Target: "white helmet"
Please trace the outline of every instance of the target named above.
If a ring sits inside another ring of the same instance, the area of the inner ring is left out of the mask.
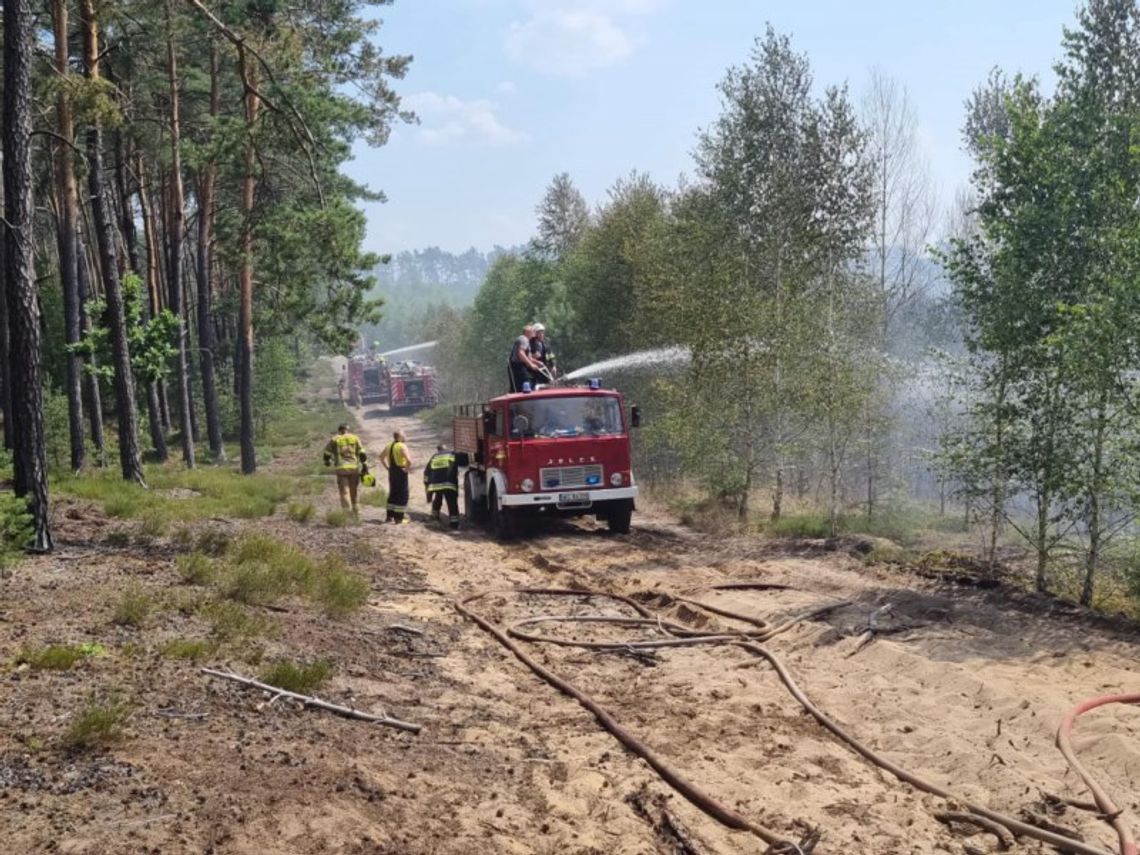
[[[541,323],[536,322],[532,326],[534,333],[545,331],[545,326]]]

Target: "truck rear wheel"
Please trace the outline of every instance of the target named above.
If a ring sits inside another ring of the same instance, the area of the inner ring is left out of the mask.
[[[513,539],[517,531],[517,521],[513,512],[508,507],[500,507],[496,488],[491,485],[488,495],[488,505],[491,528],[496,538],[502,541],[507,541]]]
[[[627,534],[631,531],[632,502],[623,500],[615,502],[606,515],[609,531],[614,534]]]
[[[464,508],[465,516],[468,522],[474,524],[480,524],[486,519],[486,506],[482,498],[478,499],[473,499],[472,476],[471,472],[466,472],[464,480]]]

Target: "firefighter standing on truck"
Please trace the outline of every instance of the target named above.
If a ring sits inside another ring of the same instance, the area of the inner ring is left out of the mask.
[[[358,513],[358,492],[363,464],[366,458],[362,443],[357,436],[349,432],[347,424],[338,425],[337,433],[327,444],[324,450],[324,460],[325,466],[335,465],[338,491],[342,509]]]
[[[386,446],[381,457],[381,463],[388,472],[388,495],[386,520],[397,524],[411,522],[406,516],[409,497],[409,483],[408,474],[413,464],[407,449],[405,434],[401,431],[394,431],[393,440]]]
[[[441,520],[441,504],[446,500],[449,516],[449,525],[451,529],[458,529],[460,521],[458,506],[459,467],[468,465],[468,457],[467,453],[447,451],[445,445],[439,444],[436,452],[429,460],[424,471],[424,480],[425,490],[432,507],[431,515],[434,520]]]

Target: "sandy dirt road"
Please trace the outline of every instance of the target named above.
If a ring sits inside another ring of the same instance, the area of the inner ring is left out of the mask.
[[[368,607],[337,622],[290,603],[264,613],[277,630],[254,645],[257,658],[331,659],[337,670],[323,697],[424,724],[418,736],[311,712],[199,674],[200,663],[257,673],[257,659],[223,649],[203,663],[176,661],[160,653],[169,640],[209,635],[194,600],[203,594],[176,575],[176,546],[165,539],[121,549],[104,536],[116,525],[79,502],[58,508],[57,554],[30,560],[0,585],[0,657],[9,662],[24,645],[97,641],[108,653],[67,672],[8,670],[0,684],[0,816],[5,852],[464,855],[491,853],[590,855],[761,853],[767,848],[753,835],[724,828],[679,797],[641,760],[626,752],[583,708],[542,681],[455,608],[455,600],[481,591],[526,586],[584,587],[635,596],[667,618],[711,630],[731,623],[660,596],[682,596],[772,620],[831,603],[851,603],[769,642],[811,698],[858,737],[893,760],[970,798],[1011,814],[1039,813],[1113,852],[1109,827],[1086,811],[1042,806],[1043,795],[1087,797],[1053,745],[1056,724],[1069,705],[1090,695],[1136,690],[1138,644],[1134,628],[1099,624],[1030,598],[936,583],[808,545],[696,534],[657,509],[641,508],[631,535],[614,537],[591,521],[553,526],[505,546],[474,529],[452,532],[429,520],[418,472],[413,475],[412,525],[385,525],[383,509],[366,507],[361,525],[346,529],[286,519],[208,522],[236,535],[252,531],[341,558],[372,581]],[[890,778],[848,750],[802,711],[770,669],[736,648],[668,649],[648,657],[529,645],[532,656],[587,691],[670,764],[724,805],[791,838],[819,829],[818,855],[996,852],[999,840],[972,827],[945,828],[932,815],[948,806]],[[1080,721],[1076,749],[1131,816],[1140,790],[1140,723],[1134,709],[1105,708]],[[105,752],[71,757],[51,745],[95,687],[132,701],[126,738]],[[359,430],[374,458],[397,427],[405,430],[421,468],[437,439],[422,422],[373,409],[362,414]],[[480,602],[481,612],[499,624],[541,614],[611,608],[604,605],[498,593]],[[166,604],[141,631],[112,625],[115,592],[140,584]],[[711,591],[712,584],[757,578],[791,587],[766,591]],[[871,615],[889,603],[878,624],[894,630],[853,654]],[[1016,853],[1052,851],[1032,841],[1018,841]],[[330,484],[317,519],[337,502]],[[598,638],[585,627],[558,630]]]
[[[446,596],[414,594],[388,600],[393,620],[409,615],[448,628],[456,642],[437,664],[451,689],[441,701],[464,713],[449,720],[452,736],[499,769],[494,784],[466,787],[454,779],[437,783],[450,794],[436,809],[456,821],[456,839],[437,851],[566,852],[684,851],[668,829],[652,831],[638,808],[661,794],[700,852],[763,852],[758,839],[720,827],[665,787],[643,762],[627,754],[582,708],[535,677],[492,638],[455,614],[451,599],[483,590],[519,586],[585,587],[630,595],[679,594],[756,617],[779,618],[832,602],[852,603],[822,619],[804,623],[770,643],[812,698],[857,736],[899,763],[969,798],[1014,815],[1040,812],[1110,849],[1114,836],[1104,823],[1071,808],[1060,815],[1041,806],[1042,796],[1084,796],[1053,744],[1055,725],[1071,703],[1090,695],[1136,690],[1136,638],[1089,626],[1042,603],[957,586],[941,587],[836,554],[787,555],[756,539],[719,539],[685,530],[660,513],[641,511],[633,535],[613,538],[594,522],[554,525],[517,544],[499,545],[475,530],[453,534],[427,522],[423,496],[413,489],[415,525],[382,527],[377,534],[386,562],[413,570]],[[866,764],[807,717],[770,671],[733,648],[666,650],[649,662],[628,656],[543,646],[532,654],[591,694],[676,768],[728,807],[793,837],[811,825],[824,832],[818,853],[996,852],[998,840],[973,828],[953,833],[931,816],[947,804],[912,790]],[[1109,708],[1080,723],[1077,746],[1123,804],[1135,811],[1140,779],[1140,721],[1133,710]],[[415,419],[365,418],[361,432],[378,449],[393,428],[403,428],[420,465],[435,446],[433,433]],[[569,609],[550,597],[495,596],[479,606],[498,623]],[[788,584],[788,591],[709,591],[710,585],[745,578]],[[852,656],[871,614],[889,604],[879,626],[912,629],[879,637]],[[681,605],[662,610],[667,616],[715,627],[717,618]],[[1020,851],[1048,851],[1037,843],[1023,842]]]

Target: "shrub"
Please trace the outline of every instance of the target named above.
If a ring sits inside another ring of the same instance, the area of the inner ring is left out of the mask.
[[[308,695],[331,676],[333,669],[331,662],[320,660],[309,663],[295,663],[287,660],[276,663],[261,674],[260,681],[275,687],[300,694]]]
[[[267,618],[259,615],[252,614],[237,602],[213,602],[203,608],[203,614],[211,623],[211,633],[217,640],[226,642],[250,639],[271,633],[275,628],[275,624]]]
[[[798,514],[784,516],[777,520],[768,522],[765,526],[765,531],[772,535],[786,537],[824,538],[829,536],[829,522],[826,514]]]
[[[292,521],[304,524],[309,522],[312,518],[315,512],[315,508],[312,502],[298,503],[294,502],[289,504],[287,511],[287,517]]]
[[[326,523],[333,527],[344,527],[348,526],[356,521],[356,517],[349,511],[337,509],[327,512],[325,519]]]
[[[153,602],[150,596],[141,587],[132,584],[123,593],[115,604],[112,617],[112,622],[117,625],[141,629],[153,608]]]
[[[202,552],[194,551],[176,557],[175,562],[176,568],[182,581],[187,584],[200,585],[211,581],[215,575],[214,563]]]
[[[371,590],[369,582],[362,576],[347,569],[337,560],[329,563],[318,576],[316,585],[315,598],[321,605],[325,613],[332,617],[343,617],[364,605]]]
[[[63,747],[69,750],[78,751],[104,747],[122,739],[124,725],[129,715],[129,706],[123,701],[101,701],[92,696],[85,705],[74,716],[61,741]]]
[[[366,489],[362,488],[361,494],[359,498],[359,504],[366,506],[382,508],[386,506],[388,497],[386,491],[380,488],[370,488]]]

